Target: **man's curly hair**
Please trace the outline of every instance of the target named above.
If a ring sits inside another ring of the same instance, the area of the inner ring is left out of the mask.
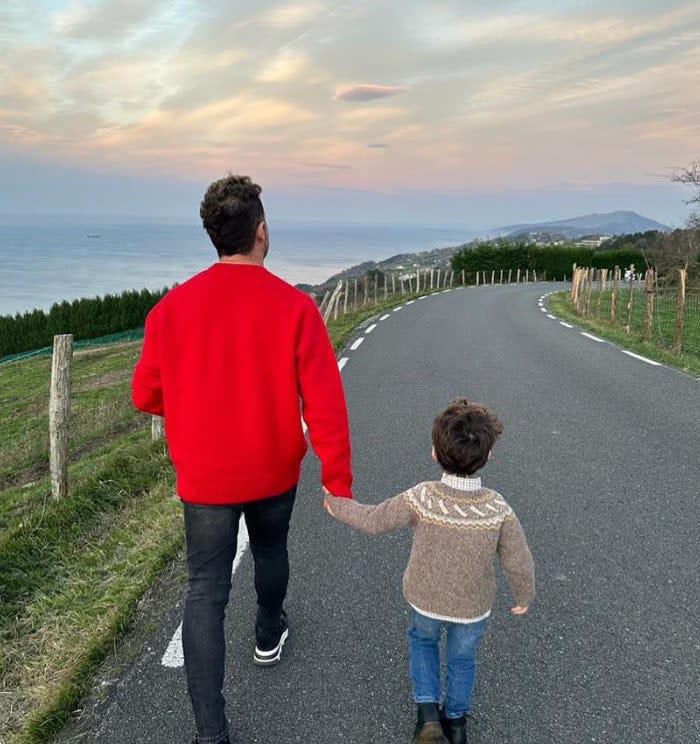
[[[208,187],[200,206],[200,215],[204,226],[219,256],[250,253],[254,247],[256,230],[260,222],[265,220],[264,208],[260,199],[262,188],[253,182],[250,177],[230,174],[226,177],[215,181]]]
[[[498,418],[483,405],[466,399],[457,399],[450,402],[446,409],[435,418],[432,431],[432,438],[437,460],[447,473],[462,476],[471,476],[486,464],[490,452],[503,429],[503,425]]]

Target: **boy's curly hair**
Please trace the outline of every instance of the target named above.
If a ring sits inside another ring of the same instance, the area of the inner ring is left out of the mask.
[[[254,248],[257,227],[265,218],[264,208],[260,199],[262,188],[253,182],[249,176],[230,175],[216,181],[208,187],[200,206],[200,215],[204,226],[219,255],[247,254]]]
[[[496,440],[503,430],[503,426],[499,419],[483,405],[463,398],[451,401],[445,410],[435,418],[432,431],[432,440],[438,462],[447,473],[459,476],[471,476],[485,465]]]

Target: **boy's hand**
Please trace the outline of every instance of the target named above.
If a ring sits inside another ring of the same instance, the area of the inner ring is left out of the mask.
[[[527,606],[523,606],[517,605],[511,608],[511,612],[515,615],[523,615],[528,612],[529,607]]]

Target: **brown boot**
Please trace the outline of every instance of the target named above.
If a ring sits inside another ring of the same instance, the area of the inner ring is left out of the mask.
[[[412,740],[412,744],[448,744],[443,734],[439,712],[439,708],[437,703],[419,703],[417,706],[417,721],[415,731]]]

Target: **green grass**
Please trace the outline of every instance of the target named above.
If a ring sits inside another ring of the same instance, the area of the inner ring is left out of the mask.
[[[95,670],[127,628],[140,599],[180,551],[183,541],[180,506],[174,490],[174,477],[163,443],[150,443],[149,417],[132,410],[129,395],[130,377],[141,343],[129,343],[78,352],[74,355],[70,432],[69,496],[59,503],[51,499],[48,472],[48,399],[50,357],[35,357],[0,365],[0,646],[0,740],[5,744],[46,744],[62,728],[91,686]],[[335,350],[341,349],[360,322],[417,296],[408,294],[359,309],[327,324]]]
[[[675,325],[675,302],[664,302],[657,304],[654,331],[651,341],[644,340],[644,327],[645,309],[643,293],[637,292],[633,302],[633,315],[629,334],[625,330],[629,293],[626,289],[617,299],[617,325],[610,324],[610,292],[602,294],[599,312],[596,292],[593,295],[589,310],[591,317],[586,318],[579,316],[569,300],[569,291],[557,292],[548,298],[549,306],[552,312],[563,319],[571,321],[627,349],[695,375],[700,375],[700,315],[690,311],[686,315],[683,350],[682,354],[677,354],[668,348],[672,342]]]

